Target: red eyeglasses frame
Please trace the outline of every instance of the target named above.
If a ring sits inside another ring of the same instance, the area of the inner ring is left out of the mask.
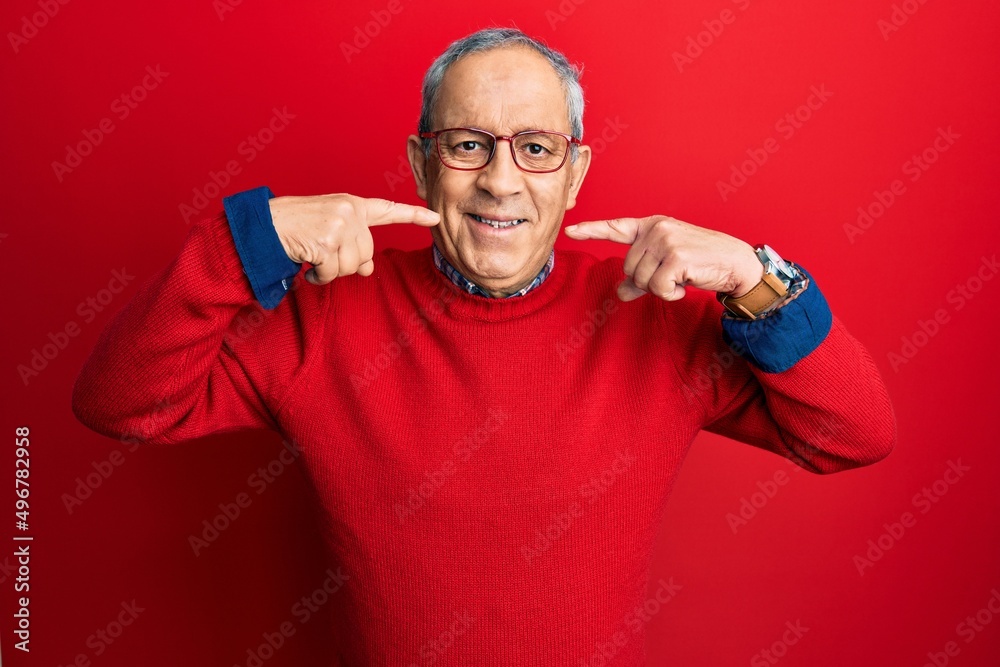
[[[489,165],[496,153],[496,146],[500,140],[508,141],[513,161],[518,168],[526,173],[552,173],[561,169],[564,165],[573,145],[583,145],[581,140],[568,134],[550,130],[524,130],[509,136],[497,135],[481,128],[465,127],[456,127],[427,132],[418,133],[421,138],[433,139],[436,147],[438,156],[444,166],[451,169],[463,171],[476,171],[484,168]],[[489,156],[483,166],[471,168],[455,167],[447,163],[441,154],[438,136],[443,133],[457,130],[465,130],[483,133],[493,138],[493,145]],[[567,150],[560,164],[552,169],[537,171],[525,169],[517,160],[513,145],[513,139],[519,136],[542,133],[560,136],[567,140],[568,144]]]

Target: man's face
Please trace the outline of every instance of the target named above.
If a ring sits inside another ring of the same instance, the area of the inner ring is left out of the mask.
[[[508,141],[498,141],[493,158],[487,166],[477,171],[457,171],[443,165],[434,149],[426,159],[418,136],[408,137],[408,154],[416,179],[418,196],[442,216],[441,223],[430,229],[439,248],[455,269],[496,297],[510,294],[529,284],[545,264],[556,239],[566,210],[572,207],[589,165],[590,148],[582,145],[575,163],[569,155],[560,171],[539,174],[523,172],[514,164]],[[547,60],[531,48],[516,46],[467,55],[452,65],[444,76],[433,113],[432,130],[468,126],[507,136],[523,130],[551,130],[571,134],[565,96],[559,78]],[[500,229],[476,220],[474,216],[495,220],[526,220],[520,224]]]

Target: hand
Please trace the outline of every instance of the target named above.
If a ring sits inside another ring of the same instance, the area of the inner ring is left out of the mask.
[[[356,273],[363,276],[371,275],[374,269],[373,261],[374,245],[369,226],[396,223],[412,223],[430,227],[440,222],[439,214],[423,207],[397,203],[383,199],[365,198],[343,193],[315,196],[288,196],[272,198],[269,203],[273,224],[286,253],[291,260],[298,263],[307,262],[313,266],[305,274],[306,281],[318,285],[326,284],[336,278]]]
[[[684,298],[686,286],[727,293],[737,297],[747,294],[763,277],[763,268],[752,246],[741,240],[723,233],[695,226],[667,216],[657,215],[644,218],[623,218],[579,223],[565,228],[568,237],[580,240],[602,239],[630,245],[623,267],[626,278],[618,285],[618,296],[623,301],[630,301],[649,293],[669,301]]]

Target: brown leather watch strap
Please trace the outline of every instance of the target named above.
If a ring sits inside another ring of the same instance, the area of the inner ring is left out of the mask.
[[[765,271],[761,281],[746,294],[740,297],[736,298],[724,293],[717,293],[717,298],[724,307],[735,316],[753,320],[760,313],[768,308],[786,295],[788,290],[778,277]]]

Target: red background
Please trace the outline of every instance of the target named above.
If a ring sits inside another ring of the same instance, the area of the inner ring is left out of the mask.
[[[77,1],[66,4],[25,42],[0,45],[5,205],[0,230],[0,263],[9,304],[2,349],[4,432],[31,427],[31,654],[12,650],[13,541],[0,550],[0,640],[7,665],[64,665],[83,653],[96,665],[246,665],[246,652],[289,617],[289,608],[324,579],[317,527],[302,474],[288,469],[202,555],[194,556],[187,538],[246,486],[247,476],[276,457],[281,443],[275,433],[248,433],[138,451],[84,429],[70,413],[71,383],[102,328],[139,286],[176,254],[188,228],[179,207],[235,159],[242,170],[203,210],[218,210],[223,195],[266,183],[278,194],[352,193],[418,203],[411,181],[392,177],[418,116],[421,75],[449,42],[481,27],[517,25],[585,64],[586,142],[614,122],[568,221],[661,213],[771,246],[811,270],[835,312],[877,360],[894,401],[900,434],[896,452],[873,467],[827,477],[813,476],[766,452],[711,435],[700,435],[668,506],[651,574],[684,587],[650,622],[650,665],[771,665],[758,653],[777,642],[781,665],[923,665],[955,641],[954,665],[1000,665],[1000,617],[969,636],[958,624],[984,607],[1000,581],[997,479],[995,316],[1000,280],[989,280],[960,308],[946,296],[997,252],[997,32],[1000,7],[988,1],[905,3],[914,14],[885,37],[877,24],[893,15],[893,2],[784,3],[681,0],[654,7],[634,0],[484,4],[400,1],[398,13],[348,61],[341,48],[388,3],[242,2],[221,16],[209,0],[157,4]],[[313,665],[325,642],[322,611],[264,664]],[[716,184],[771,136],[780,148],[723,202]],[[115,129],[60,182],[52,166],[106,117]],[[80,332],[26,385],[16,370],[71,322]],[[898,178],[906,189],[853,243],[844,227]],[[70,514],[62,499],[117,448],[124,461]],[[789,478],[747,524],[732,530],[727,517],[780,470]],[[267,124],[276,106],[296,116],[251,163],[237,147]],[[145,611],[99,656],[89,639],[133,599]],[[136,278],[89,322],[76,309],[123,268]],[[833,94],[790,138],[776,131],[775,122],[805,103],[814,84]],[[735,18],[680,72],[673,57],[726,8]],[[906,162],[932,145],[940,127],[960,136],[916,182],[903,170]],[[14,536],[13,443],[0,458],[3,540]],[[855,561],[907,510],[916,520],[862,575]],[[122,120],[111,105],[158,65],[169,74]],[[940,308],[948,320],[896,369],[889,359]],[[35,1],[13,0],[0,11],[3,33],[19,33],[40,7]],[[427,230],[397,226],[377,230],[378,245],[427,245]],[[809,628],[799,642],[780,650],[786,623]],[[931,505],[914,504],[913,496],[936,482],[943,495]],[[953,460],[970,468],[955,484],[940,481]],[[594,254],[624,253],[624,247],[591,243]]]

